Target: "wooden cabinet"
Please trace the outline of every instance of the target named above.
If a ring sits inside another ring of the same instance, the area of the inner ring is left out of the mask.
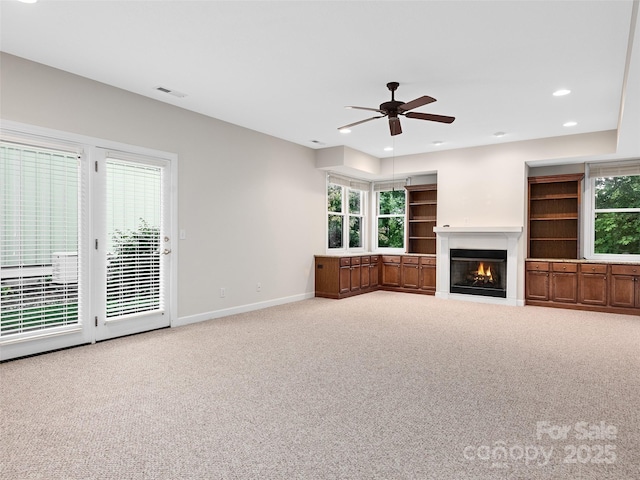
[[[436,257],[420,257],[420,265],[419,288],[421,290],[435,295],[436,287]]]
[[[372,255],[370,258],[370,262],[369,266],[370,274],[369,276],[370,280],[370,287],[373,289],[377,288],[379,284],[379,255]]]
[[[401,277],[401,255],[382,255],[382,270],[381,285],[384,287],[400,287]]]
[[[549,262],[537,262],[526,262],[526,271],[525,282],[526,300],[542,301],[547,302],[549,299]]]
[[[343,298],[379,289],[435,295],[436,281],[436,256],[404,255],[379,255],[327,256],[317,255],[315,259],[315,293],[316,297],[335,298]]]
[[[550,299],[554,302],[577,303],[578,285],[577,264],[569,263],[551,263],[551,269],[552,273],[551,277],[550,294]]]
[[[407,191],[407,227],[406,231],[407,239],[407,253],[428,254],[436,254],[436,236],[433,229],[436,225],[437,217],[437,185],[432,184],[430,185],[418,185],[405,187]]]
[[[614,307],[635,308],[640,308],[640,265],[611,265],[610,290],[610,305]]]
[[[580,264],[578,280],[579,293],[578,298],[579,303],[587,305],[592,305],[607,306],[608,291],[607,274],[608,266],[605,264]]]
[[[561,175],[532,177],[528,179],[528,258],[569,259],[579,259],[579,217],[581,197],[581,182],[583,174]]]
[[[528,259],[525,263],[525,292],[526,304],[532,305],[640,315],[640,265],[592,263],[587,261],[578,261],[548,262]]]
[[[420,280],[419,269],[419,262],[420,258],[416,256],[403,256],[401,264],[401,282],[402,288],[409,289],[418,289]]]
[[[378,256],[352,256],[348,257],[326,256],[315,256],[315,293],[317,297],[336,298],[341,298],[369,291],[378,285],[377,274],[377,268]],[[375,268],[372,268],[372,259],[375,259]],[[376,275],[375,284],[372,280],[372,275]]]

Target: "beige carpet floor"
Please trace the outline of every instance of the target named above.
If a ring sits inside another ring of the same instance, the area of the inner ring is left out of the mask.
[[[342,300],[314,299],[173,329],[161,330],[0,364],[0,479],[335,479],[595,479],[636,480],[640,478],[640,317],[531,307],[509,307],[440,300],[433,297],[389,292],[377,292]]]

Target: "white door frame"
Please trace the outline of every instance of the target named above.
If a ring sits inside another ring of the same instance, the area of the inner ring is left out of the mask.
[[[79,275],[86,280],[84,291],[79,295],[84,295],[78,324],[41,330],[33,334],[19,334],[0,338],[0,361],[82,344],[95,343],[97,339],[95,296],[90,278],[96,265],[92,247],[93,243],[93,218],[95,192],[91,174],[100,149],[108,149],[151,158],[156,158],[168,161],[171,179],[169,201],[167,205],[171,243],[171,267],[166,279],[168,292],[166,313],[169,317],[169,325],[177,324],[178,301],[177,291],[178,251],[178,158],[176,154],[122,143],[5,120],[0,122],[0,137],[7,140],[17,140],[39,146],[77,149],[82,152],[81,169],[81,185],[84,205],[80,205],[83,212],[80,231],[81,239],[80,244],[85,260]]]

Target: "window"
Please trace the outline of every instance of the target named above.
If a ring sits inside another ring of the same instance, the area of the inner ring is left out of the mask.
[[[376,248],[400,249],[404,250],[405,242],[405,205],[406,193],[402,185],[391,185],[390,189],[388,185],[376,185],[377,194],[376,197],[376,215],[377,229]]]
[[[0,269],[1,286],[0,307],[0,337],[11,334],[21,333],[78,323],[78,245],[80,166],[78,153],[59,151],[24,145],[1,142],[0,147]]]
[[[328,240],[328,249],[362,250],[365,246],[365,218],[366,192],[370,188],[369,183],[330,175],[328,179],[327,192]]]
[[[640,255],[640,161],[622,164],[603,164],[590,166],[590,185],[592,190],[591,219],[590,225],[591,231],[587,238],[591,238],[592,243],[590,249],[593,255],[610,255],[619,258],[625,257],[634,258]]]

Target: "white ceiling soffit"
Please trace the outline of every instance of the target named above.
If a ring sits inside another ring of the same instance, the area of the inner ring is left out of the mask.
[[[616,129],[620,112],[633,0],[543,1],[240,1],[42,1],[28,5],[13,1],[1,1],[0,46],[3,51],[200,113],[313,148],[345,145],[380,158],[416,153]],[[414,111],[457,117],[452,125],[401,117],[403,134],[391,137],[386,117],[353,127],[350,134],[339,134],[337,127],[375,116],[375,112],[345,109],[346,104],[374,108],[391,99],[386,83],[399,82],[396,98],[405,102],[426,94],[438,100]],[[571,89],[570,95],[555,98],[552,93],[559,88]],[[570,120],[578,123],[572,127],[562,126]],[[181,94],[163,92],[157,87]]]

